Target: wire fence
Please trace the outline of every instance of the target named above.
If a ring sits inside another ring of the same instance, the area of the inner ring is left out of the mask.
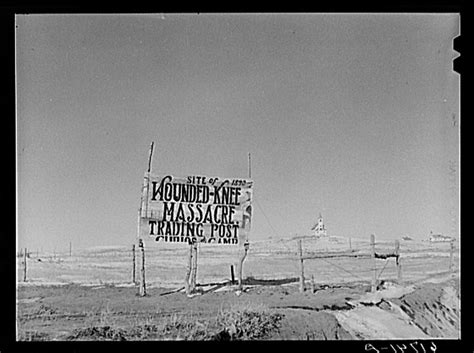
[[[131,246],[106,247],[80,250],[56,252],[27,251],[27,276],[24,282],[24,257],[17,257],[18,282],[37,283],[48,283],[111,284],[133,285],[133,256]],[[378,259],[374,262],[370,255],[370,239],[337,237],[313,238],[309,237],[302,240],[303,256],[321,256],[317,258],[304,260],[305,279],[314,278],[315,284],[340,283],[358,281],[372,281],[375,263],[376,279],[381,280],[396,280],[398,276],[396,258]],[[244,278],[281,279],[298,277],[300,269],[296,239],[282,239],[272,238],[252,242],[243,269]],[[459,247],[451,248],[449,243],[437,244],[426,242],[402,242],[400,246],[400,258],[402,265],[402,277],[404,281],[414,281],[438,274],[459,271]],[[148,287],[160,286],[173,288],[182,286],[185,278],[188,253],[188,247],[177,244],[165,244],[146,246],[146,279]],[[231,279],[231,265],[235,268],[239,257],[238,247],[234,245],[223,245],[201,244],[198,250],[198,259],[197,282],[201,284],[223,281]],[[380,241],[375,242],[375,251],[380,254],[394,252],[394,241]],[[338,257],[337,254],[366,255],[358,257]],[[139,254],[136,250],[135,266],[139,264]],[[136,267],[136,281],[140,278]],[[333,257],[323,257],[334,253]]]

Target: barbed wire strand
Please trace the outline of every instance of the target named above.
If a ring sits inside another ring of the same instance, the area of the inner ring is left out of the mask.
[[[262,213],[273,233],[273,235],[274,235],[279,238],[282,238],[280,234],[276,232],[268,218],[265,212],[257,199],[256,198],[255,202]],[[291,250],[288,246],[286,246],[284,242],[281,242],[281,244],[290,252],[295,252]]]
[[[320,260],[324,261],[332,265],[337,268],[338,268],[350,274],[355,277],[360,278],[360,279],[365,280],[365,279],[348,270],[347,270],[344,268],[333,263],[332,262],[322,258]]]
[[[386,267],[389,261],[389,259],[387,259],[386,258],[385,263],[382,269],[377,276],[377,278],[378,280]]]

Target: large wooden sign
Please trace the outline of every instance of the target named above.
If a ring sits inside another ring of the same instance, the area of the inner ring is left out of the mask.
[[[146,172],[143,192],[140,219],[140,234],[142,238],[147,239],[151,238],[158,242],[193,243],[239,244],[247,240],[251,225],[253,181],[248,179],[227,179],[216,177],[197,176],[175,177],[171,175],[157,176]]]

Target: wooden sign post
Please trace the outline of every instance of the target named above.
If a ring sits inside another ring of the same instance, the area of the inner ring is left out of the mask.
[[[198,256],[198,243],[193,243],[191,247],[192,253],[192,261],[191,280],[191,284],[190,282],[191,287],[191,291],[193,291],[196,289],[197,281],[197,270],[198,262],[197,264]]]
[[[140,297],[146,296],[146,291],[145,268],[145,254],[144,245],[143,241],[141,237],[141,220],[143,208],[143,191],[145,187],[146,189],[145,212],[145,216],[148,216],[148,204],[149,182],[149,174],[151,171],[154,142],[152,142],[150,146],[148,162],[148,167],[147,171],[148,173],[146,177],[143,181],[142,192],[140,206],[138,213],[138,222],[137,229],[139,241],[138,245],[140,249],[141,259],[140,279],[139,292]]]
[[[189,245],[189,250],[188,263],[186,275],[185,280],[185,290],[187,295],[188,295],[195,291],[197,283],[197,268],[198,262],[197,264],[198,243],[193,243]]]
[[[243,263],[247,255],[247,254],[249,247],[249,243],[247,242],[245,243],[244,244],[244,248],[240,259],[238,265],[238,290],[241,291],[243,287],[243,281],[242,277],[243,273]]]
[[[243,284],[243,265],[244,261],[246,258],[249,248],[249,243],[248,238],[247,238],[243,245],[243,250],[237,266],[238,276],[238,290],[242,292]],[[251,155],[252,154],[248,153],[248,177],[250,180],[251,176]]]
[[[189,246],[189,250],[188,263],[186,275],[185,280],[185,290],[187,295],[190,295],[192,291],[191,284],[191,277],[193,262],[193,248],[191,243]]]

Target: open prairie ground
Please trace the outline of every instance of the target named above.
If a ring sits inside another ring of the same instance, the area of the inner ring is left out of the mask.
[[[138,296],[138,286],[132,282],[132,247],[105,247],[58,253],[44,253],[31,249],[27,264],[27,281],[23,282],[23,258],[18,258],[17,340],[326,340],[460,338],[459,250],[457,246],[451,256],[450,244],[434,244],[422,242],[400,242],[402,277],[398,276],[394,258],[376,260],[377,291],[371,294],[371,279],[374,273],[372,258],[331,258],[304,260],[305,292],[299,292],[299,265],[295,241],[269,239],[252,243],[244,265],[243,291],[239,293],[235,284],[230,283],[230,266],[238,261],[238,247],[230,245],[203,245],[199,247],[196,292],[189,297],[183,291],[188,249],[185,244],[145,244],[147,296]],[[303,241],[304,254],[319,254],[337,252],[369,253],[369,239],[333,237],[328,239]],[[376,241],[376,252],[383,253],[393,252],[393,241]],[[140,254],[136,250],[136,281],[139,277]]]

